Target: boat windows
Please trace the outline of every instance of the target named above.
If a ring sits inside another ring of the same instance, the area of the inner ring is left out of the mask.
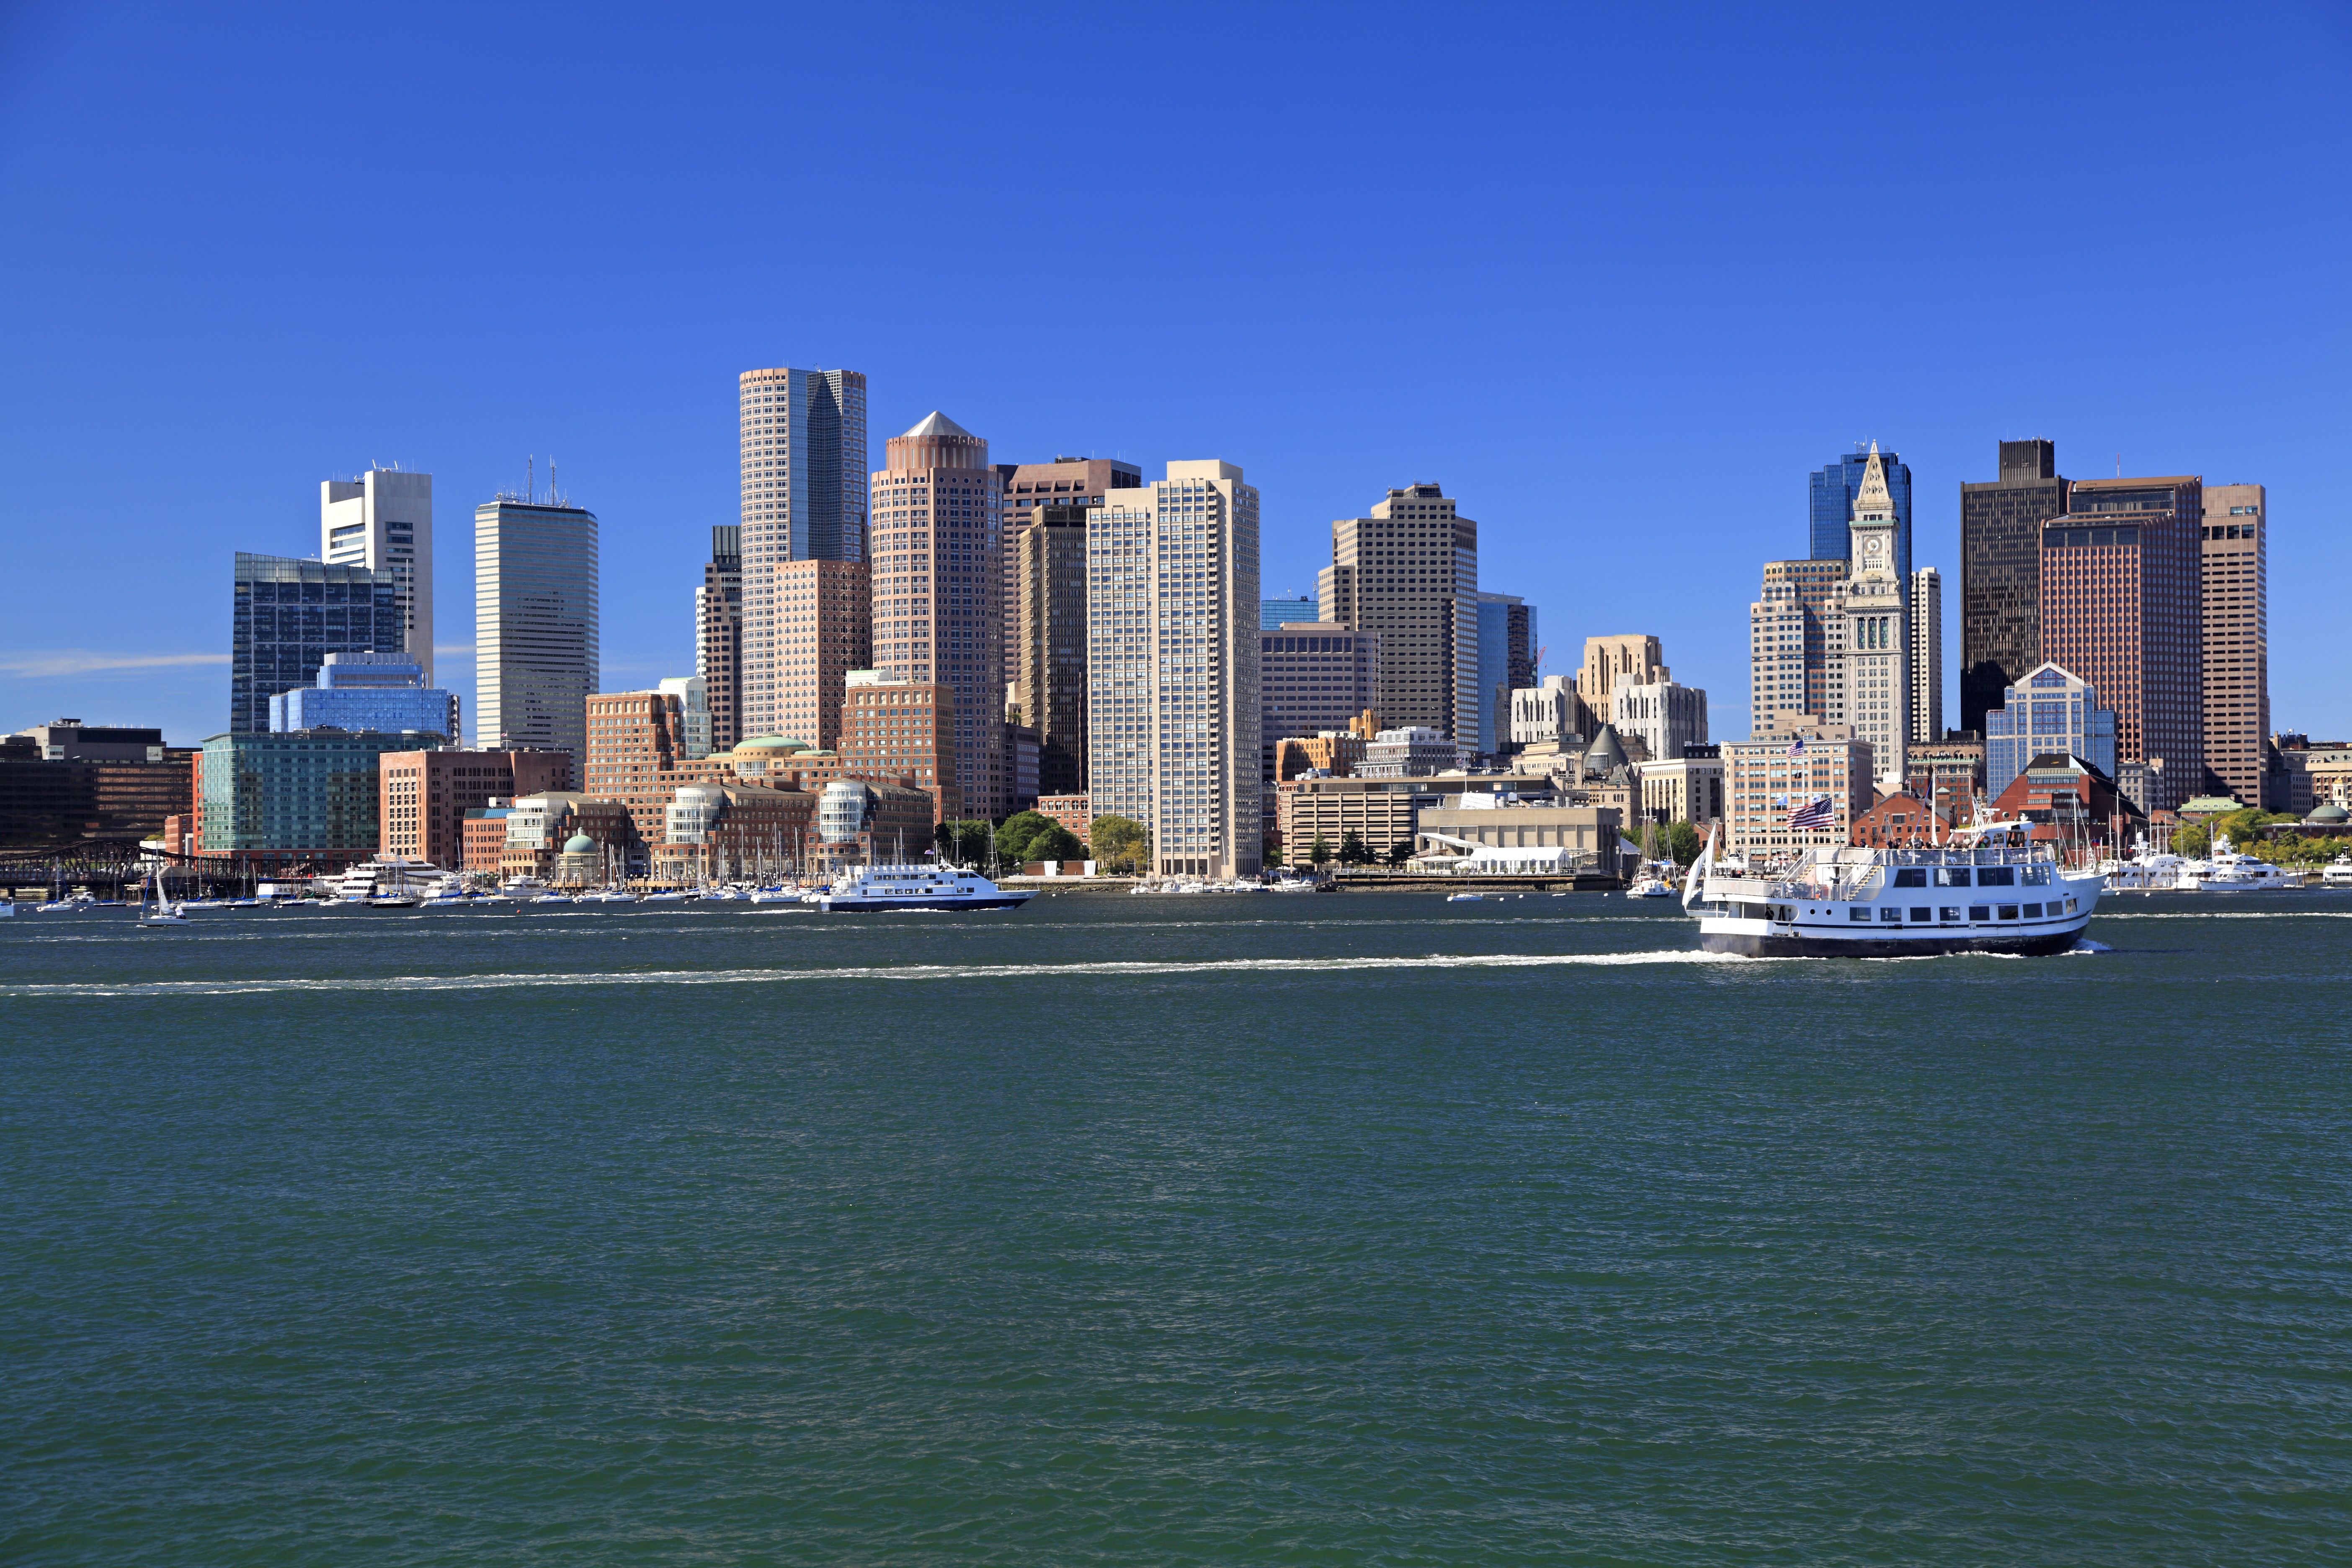
[[[1967,887],[1970,885],[1970,869],[1964,867],[1941,867],[1936,868],[1936,885],[1941,887]]]
[[[1980,887],[2007,887],[2016,885],[2016,868],[2012,867],[1989,867],[1978,868],[1976,884]]]
[[[1982,922],[1990,921],[1990,906],[1969,906],[1969,918],[1971,921]]]
[[[2050,882],[2051,868],[2047,866],[2030,866],[2023,868],[2022,882],[2030,886],[2045,886]]]
[[[1858,906],[1850,908],[1849,914],[1850,921],[1864,922],[1869,921],[1872,917],[1869,909]]]
[[[2023,908],[2023,917],[2030,920],[2040,919],[2042,913],[2042,905],[2037,904],[2026,904]]]
[[[1879,911],[1879,919],[1882,922],[1899,923],[1902,920],[1902,911],[1898,907],[1883,907]]]
[[[2075,912],[2077,906],[2077,900],[2073,898],[2069,898],[2064,900],[2065,912],[2070,913]]]
[[[1908,911],[1909,919],[1915,922],[1926,922],[1931,920],[1933,912],[1928,907],[1913,907]]]
[[[1958,922],[1961,919],[1960,908],[1945,906],[1938,909],[1938,917],[1941,921],[1949,922]]]
[[[1924,888],[1928,885],[1926,868],[1897,868],[1895,874],[1894,886],[1899,888]]]
[[[2019,906],[2013,905],[2000,905],[1999,910],[1999,918],[2003,921],[2016,921],[2019,917]]]

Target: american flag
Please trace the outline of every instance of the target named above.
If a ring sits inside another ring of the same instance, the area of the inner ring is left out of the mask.
[[[1834,810],[1832,797],[1822,794],[1792,812],[1790,816],[1788,826],[1792,830],[1815,830],[1830,828],[1834,826]]]
[[[1802,734],[1799,734],[1793,738],[1786,754],[1792,756],[1800,756],[1804,754],[1804,746]]]

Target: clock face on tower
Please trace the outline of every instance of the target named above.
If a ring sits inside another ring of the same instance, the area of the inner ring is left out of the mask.
[[[1874,535],[1866,539],[1864,542],[1864,551],[1866,555],[1873,557],[1878,555],[1882,548],[1883,542]]]

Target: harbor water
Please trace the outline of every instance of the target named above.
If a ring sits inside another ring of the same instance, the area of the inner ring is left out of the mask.
[[[184,929],[139,930],[124,910],[21,915],[0,924],[0,1563],[52,1564],[794,1563],[2343,1563],[2352,1531],[2352,893],[2110,897],[2076,954],[1856,962],[1704,958],[1677,907],[1600,896],[1046,896],[1016,913],[831,916],[779,905],[197,911]]]

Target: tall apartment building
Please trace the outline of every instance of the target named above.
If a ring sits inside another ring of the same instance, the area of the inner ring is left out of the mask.
[[[476,737],[488,749],[561,750],[571,755],[576,777],[586,758],[585,702],[600,683],[600,625],[598,521],[593,512],[553,500],[542,502],[509,495],[478,507],[475,514]]]
[[[781,563],[771,574],[775,632],[772,653],[775,729],[763,732],[784,735],[820,748],[834,748],[839,736],[845,682],[850,671],[870,668],[875,662],[872,634],[874,566],[866,561],[798,560]]]
[[[778,572],[794,561],[864,561],[868,526],[866,377],[859,372],[776,369],[748,370],[739,376],[740,513],[742,607],[739,737],[778,733],[783,696],[779,663],[789,629],[782,620]]]
[[[1162,875],[1221,877],[1255,874],[1261,865],[1259,603],[1259,496],[1236,465],[1207,460],[1171,462],[1165,479],[1148,487],[1113,491],[1089,514],[1089,794],[1095,814],[1128,816],[1147,825],[1154,869]]]
[[[727,751],[744,736],[741,727],[742,617],[741,527],[713,526],[711,552],[695,598],[696,674],[703,679],[710,711],[712,750]]]
[[[964,815],[957,771],[961,733],[953,689],[942,683],[907,681],[888,669],[868,668],[851,673],[841,715],[840,776],[855,781],[926,790],[933,796],[933,824]],[[927,843],[913,847],[912,858],[919,858]]]
[[[1364,517],[1333,521],[1333,563],[1318,574],[1319,620],[1377,635],[1381,649],[1381,689],[1378,709],[1385,724],[1435,729],[1466,750],[1475,750],[1485,705],[1478,668],[1477,524],[1461,516],[1437,483],[1423,483],[1391,490]]]
[[[1843,648],[1843,597],[1849,563],[1806,559],[1765,563],[1758,599],[1750,604],[1751,641],[1750,733],[1764,738],[1780,732],[1781,714],[1805,714],[1828,719],[1843,702],[1835,663]]]
[[[1940,573],[1935,567],[1923,567],[1911,572],[1909,600],[1910,701],[1909,742],[1916,745],[1940,744],[1944,732],[1942,645],[1942,592]]]
[[[1491,755],[1506,748],[1509,743],[1510,691],[1535,684],[1535,610],[1517,596],[1482,592],[1475,595],[1479,623],[1480,724],[1476,751]]]
[[[1809,475],[1809,555],[1815,560],[1851,561],[1849,526],[1876,443],[1858,444],[1853,451]],[[1895,518],[1895,569],[1906,582],[1911,572],[1912,500],[1910,469],[1892,451],[1880,454],[1883,481]]]
[[[681,783],[711,781],[725,768],[723,763],[706,763],[699,768],[688,765],[684,704],[679,695],[656,689],[593,694],[585,700],[587,750],[580,793],[597,799],[617,801],[628,810],[639,844],[662,843],[667,807]]]
[[[1610,721],[1621,737],[1639,737],[1644,749],[1644,763],[1675,761],[1708,743],[1707,698],[1705,690],[1668,680],[1647,684],[1620,683],[1612,690]]]
[[[1008,535],[1018,583],[1016,614],[1006,621],[1008,638],[1017,655],[1012,695],[1024,726],[1037,734],[1036,795],[1057,795],[1084,792],[1087,778],[1087,506],[1055,504],[1033,508],[1018,532]]]
[[[1345,731],[1376,703],[1381,671],[1378,637],[1329,623],[1290,623],[1259,636],[1261,708],[1261,783],[1270,785],[1276,779],[1275,750],[1280,741]]]
[[[2118,772],[2146,764],[2147,808],[2171,808],[2202,793],[2204,770],[2203,642],[2200,574],[2204,510],[2201,480],[2192,476],[2075,481],[2070,488],[2069,510],[2041,529],[2040,641],[2046,658],[2089,683],[2116,715]]]
[[[444,869],[466,868],[465,825],[468,813],[487,811],[489,801],[568,789],[571,777],[570,759],[560,752],[476,751],[446,747],[383,753],[380,759],[379,847],[383,853],[424,860]]]
[[[1894,505],[1874,446],[1848,528],[1852,554],[1843,596],[1843,635],[1832,637],[1832,651],[1842,643],[1844,658],[1832,668],[1832,686],[1840,695],[1826,717],[1849,723],[1855,736],[1870,744],[1874,763],[1888,790],[1899,789],[1905,777],[1904,756],[1911,728],[1909,616],[1906,597],[1907,580],[1895,563],[1899,533]]]
[[[915,683],[944,685],[954,691],[958,784],[966,812],[1003,816],[1009,784],[1004,764],[1001,480],[988,460],[988,444],[936,411],[886,446],[886,468],[872,475],[873,519],[870,547],[873,662]]]
[[[2265,738],[2271,731],[2267,685],[2265,488],[2258,484],[2208,485],[2202,489],[2201,568],[2204,760],[2209,777],[2205,791],[2227,795],[2248,805],[2262,805],[2266,769]]]
[[[394,599],[400,609],[403,641],[376,651],[409,653],[424,669],[424,685],[434,686],[434,620],[431,475],[373,468],[354,481],[322,481],[320,560],[331,564],[363,566],[392,574]]]
[[[1999,479],[1991,483],[1963,483],[1960,488],[1961,570],[1960,727],[1981,733],[1986,711],[2000,703],[2002,692],[2043,661],[2040,589],[2042,524],[2067,511],[2069,482],[2055,473],[2053,443],[2045,439],[1999,442]]]
[[[404,643],[404,618],[394,574],[363,566],[291,559],[239,552],[235,558],[231,693],[229,734],[268,733],[271,699],[290,689],[312,684],[329,654],[400,650]]]
[[[1020,531],[1050,510],[1066,520],[1069,510],[1097,507],[1111,489],[1140,488],[1142,481],[1139,468],[1127,461],[1057,456],[1050,464],[996,464],[1000,485],[1000,538],[1003,542],[1002,587],[1006,666],[1003,680],[1009,689],[1023,679],[1021,649],[1016,632],[1021,617],[1021,557],[1017,542]]]

